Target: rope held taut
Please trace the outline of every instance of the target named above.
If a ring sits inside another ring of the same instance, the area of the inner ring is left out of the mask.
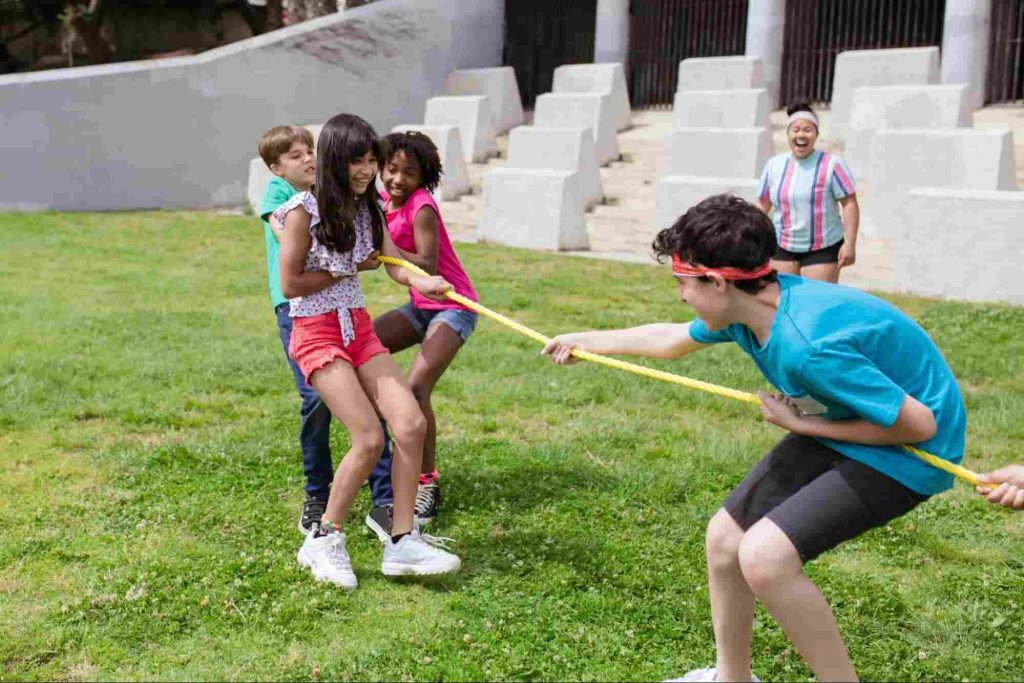
[[[757,395],[686,377],[642,366],[579,349],[572,349],[571,354],[580,359],[654,379],[671,383],[760,406],[762,402]],[[551,339],[542,334],[453,291],[444,293],[447,298],[543,344],[547,344]],[[946,472],[972,485],[988,487],[989,485],[979,481],[976,473],[968,469],[911,446],[904,444],[902,447],[928,464]],[[378,256],[379,262],[401,267],[423,276],[430,275],[414,264],[402,259],[384,256]]]

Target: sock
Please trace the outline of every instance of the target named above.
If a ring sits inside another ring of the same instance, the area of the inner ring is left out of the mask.
[[[407,536],[412,532],[407,532],[391,536],[391,541],[393,545],[398,543],[403,537]]]
[[[436,483],[439,477],[438,471],[436,469],[429,473],[419,475],[419,485],[426,485]]]
[[[341,525],[322,518],[320,523],[316,525],[314,533],[314,538],[324,537],[333,531],[341,533],[342,529]]]

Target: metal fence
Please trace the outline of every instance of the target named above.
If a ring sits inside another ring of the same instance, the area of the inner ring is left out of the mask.
[[[631,14],[628,71],[628,82],[632,105],[636,107],[651,106],[671,106],[676,88],[680,61],[690,57],[738,55],[744,53],[746,36],[748,0],[632,0],[630,7]]]
[[[506,0],[505,15],[505,44],[504,65],[514,67],[524,107],[532,107],[537,95],[551,91],[554,68],[564,64],[592,62],[594,57],[596,14],[596,0]]]
[[[784,103],[802,100],[825,103],[831,99],[835,60],[838,53],[848,50],[928,46],[940,46],[942,40],[945,0],[787,0],[786,7],[780,100]]]
[[[993,0],[992,8],[989,55],[987,69],[985,97],[986,104],[1004,102],[1024,102],[1024,0]]]

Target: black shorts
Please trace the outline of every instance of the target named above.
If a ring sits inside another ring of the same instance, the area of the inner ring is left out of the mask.
[[[765,516],[777,525],[795,546],[804,563],[846,541],[905,514],[929,497],[916,492],[881,472],[841,454],[813,438],[789,433],[753,468],[724,502],[723,507],[745,532]]]
[[[845,241],[841,240],[835,244],[818,250],[803,252],[795,252],[786,250],[778,247],[773,259],[777,261],[796,261],[801,267],[822,264],[831,264],[838,263],[838,258],[839,252]]]

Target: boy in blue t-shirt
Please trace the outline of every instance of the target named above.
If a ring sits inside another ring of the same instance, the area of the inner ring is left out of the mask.
[[[302,402],[299,440],[306,483],[306,494],[298,524],[300,531],[306,534],[323,517],[333,475],[329,438],[331,413],[314,389],[305,382],[301,371],[288,354],[292,328],[289,300],[282,294],[279,269],[280,235],[283,227],[271,218],[270,214],[294,195],[312,189],[316,176],[316,161],[313,136],[309,130],[298,126],[283,125],[271,128],[260,137],[259,154],[275,177],[268,182],[259,206],[259,214],[263,224],[267,261],[268,283],[272,305],[275,311],[280,338]]]
[[[706,544],[710,593],[717,652],[716,667],[689,672],[683,681],[751,681],[750,646],[755,600],[760,599],[820,680],[857,680],[828,602],[803,571],[803,565],[826,550],[905,514],[928,497],[952,487],[952,476],[929,466],[899,446],[907,443],[955,463],[962,459],[967,415],[954,375],[934,343],[914,321],[890,304],[868,294],[833,284],[776,273],[770,263],[777,246],[772,223],[761,210],[734,196],[722,195],[706,199],[657,236],[653,246],[659,257],[671,257],[680,299],[694,308],[699,317],[688,324],[659,323],[623,330],[583,332],[556,336],[543,350],[558,364],[572,363],[572,347],[598,353],[677,358],[719,342],[734,341],[749,355],[778,393],[760,393],[764,419],[790,432],[746,475],[708,524]]]

